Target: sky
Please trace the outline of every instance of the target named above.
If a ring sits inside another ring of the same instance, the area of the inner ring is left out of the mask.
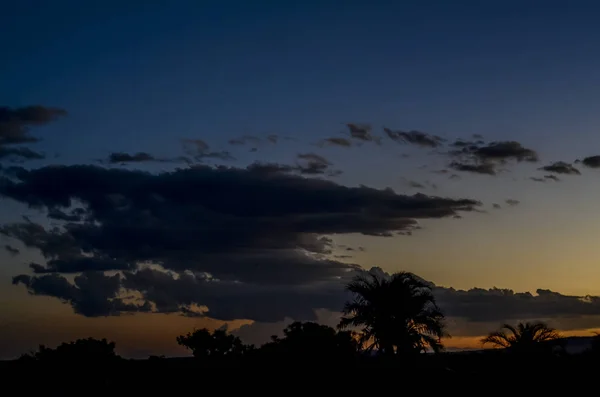
[[[225,326],[246,341],[260,345],[294,319],[335,325],[347,296],[342,286],[359,271],[411,271],[431,283],[454,336],[445,343],[453,348],[474,347],[478,338],[508,321],[543,320],[569,334],[588,335],[600,326],[600,252],[597,196],[600,192],[600,105],[599,4],[591,1],[256,1],[50,2],[24,0],[3,5],[0,23],[3,53],[0,78],[0,358],[12,358],[37,347],[90,336],[111,338],[124,356],[144,357],[150,354],[182,355],[174,337],[195,328]]]

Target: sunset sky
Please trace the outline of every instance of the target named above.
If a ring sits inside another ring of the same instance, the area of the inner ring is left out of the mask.
[[[3,55],[0,64],[0,151],[0,358],[12,358],[37,347],[90,336],[112,338],[122,356],[181,355],[174,337],[195,328],[224,326],[248,342],[261,344],[294,319],[335,325],[345,298],[344,283],[362,269],[388,272],[409,271],[434,284],[434,293],[449,319],[450,347],[474,347],[476,338],[507,322],[537,319],[574,334],[587,335],[600,326],[600,214],[600,94],[600,5],[591,1],[239,1],[19,1],[4,5],[0,18]]]

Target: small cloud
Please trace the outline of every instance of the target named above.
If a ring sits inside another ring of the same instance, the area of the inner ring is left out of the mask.
[[[148,153],[144,152],[139,152],[132,155],[127,153],[121,152],[117,152],[109,154],[108,162],[112,164],[117,163],[137,162],[141,162],[156,161],[156,158]]]
[[[379,143],[379,138],[372,135],[371,132],[371,126],[364,124],[347,123],[346,125],[348,128],[351,137],[358,140],[368,142],[372,142]]]
[[[244,135],[244,136],[237,138],[231,139],[227,142],[231,145],[241,145],[252,144],[256,145],[262,143],[262,139],[258,137],[250,135]]]
[[[332,138],[327,138],[320,141],[317,145],[322,147],[325,146],[336,146],[345,147],[347,148],[352,146],[352,142],[346,138],[336,137],[330,137]]]
[[[31,143],[39,141],[39,139],[30,135],[29,132],[30,127],[45,125],[62,117],[66,116],[67,112],[63,109],[36,105],[18,108],[0,107],[0,145]]]
[[[561,180],[556,176],[554,175],[545,175],[544,178],[548,180],[553,180],[557,182]]]
[[[546,166],[539,168],[542,170],[549,172],[560,174],[577,175],[581,175],[580,171],[571,164],[562,161],[558,161]]]
[[[339,175],[342,171],[331,171],[330,169],[331,163],[327,159],[320,155],[313,153],[307,153],[303,154],[298,154],[296,158],[300,161],[297,165],[298,171],[302,174],[306,174],[311,175],[328,173],[329,176],[334,176]]]
[[[461,149],[452,151],[451,155],[470,158],[482,162],[505,162],[508,160],[535,162],[539,161],[538,155],[534,150],[523,147],[519,142],[513,141],[506,141],[492,142],[485,146],[477,142],[469,142],[457,141],[452,145]]]
[[[16,147],[18,148],[10,147],[4,147],[0,146],[0,159],[7,158],[17,158],[25,160],[29,160],[44,159],[46,155],[33,151],[26,147]]]
[[[495,203],[492,204],[494,205],[492,205],[494,209],[501,209],[501,206],[499,204]]]
[[[600,155],[595,155],[593,156],[585,157],[584,159],[580,161],[577,162],[581,162],[584,166],[591,168],[600,168]]]
[[[201,162],[205,159],[216,159],[228,161],[235,160],[235,156],[234,158],[229,151],[211,151],[209,145],[204,141],[200,139],[185,139],[181,142],[183,142],[185,152],[195,160]]]
[[[5,250],[12,255],[16,255],[20,253],[20,250],[8,244],[4,246]]]
[[[489,163],[475,164],[468,164],[460,162],[455,161],[450,164],[450,168],[458,171],[475,173],[482,174],[492,175],[496,175],[496,171],[493,164]]]
[[[438,136],[418,131],[394,131],[388,128],[384,128],[384,131],[390,139],[399,142],[425,147],[435,148],[443,145],[444,139]]]
[[[516,206],[520,204],[520,202],[519,200],[511,199],[506,199],[505,202],[507,204],[510,206]]]

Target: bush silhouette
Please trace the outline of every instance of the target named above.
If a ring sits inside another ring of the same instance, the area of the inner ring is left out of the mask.
[[[203,328],[194,331],[185,335],[181,335],[176,338],[178,344],[192,351],[193,356],[200,359],[215,358],[234,357],[246,354],[252,347],[244,345],[238,337],[230,334],[223,330],[216,330],[211,333],[208,329]]]

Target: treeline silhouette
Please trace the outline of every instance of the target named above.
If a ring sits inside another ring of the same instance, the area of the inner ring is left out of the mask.
[[[600,335],[596,335],[588,349],[580,354],[569,354],[566,350],[564,340],[558,332],[541,322],[506,324],[481,340],[483,346],[496,347],[475,352],[445,352],[443,342],[448,336],[443,316],[428,285],[411,273],[401,272],[385,278],[372,274],[357,277],[346,287],[355,297],[343,307],[343,315],[337,329],[312,322],[295,322],[284,328],[282,337],[274,336],[262,346],[245,345],[240,338],[221,329],[216,330],[198,329],[176,338],[176,342],[190,351],[193,357],[185,358],[171,358],[152,356],[145,360],[122,359],[115,352],[115,342],[90,338],[62,344],[53,349],[41,345],[38,351],[23,355],[20,359],[6,364],[8,369],[30,371],[39,370],[47,374],[59,367],[63,371],[89,368],[90,372],[78,380],[91,379],[99,386],[113,385],[131,381],[130,374],[133,369],[143,369],[147,375],[154,374],[164,381],[188,369],[235,368],[269,368],[273,370],[294,369],[347,370],[354,367],[371,368],[391,368],[406,376],[428,374],[453,379],[470,379],[497,373],[508,373],[512,380],[531,375],[532,370],[544,372],[544,376],[592,376],[600,367]]]

